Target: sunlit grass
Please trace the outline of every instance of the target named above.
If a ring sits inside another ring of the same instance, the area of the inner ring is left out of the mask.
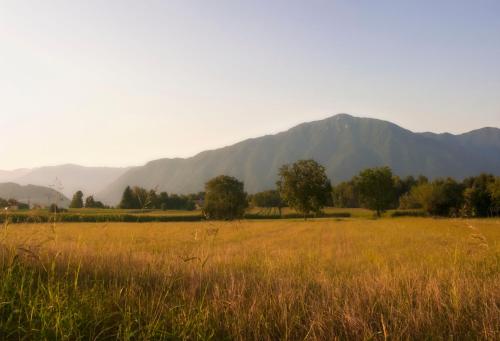
[[[382,339],[414,338],[498,339],[500,335],[500,220],[469,220],[400,218],[375,220],[256,221],[201,223],[149,223],[137,224],[113,223],[45,225],[10,225],[1,232],[0,309],[0,334],[8,339],[192,339]]]
[[[199,209],[190,211],[184,210],[170,210],[148,209],[120,209],[114,208],[110,209],[88,208],[80,208],[78,209],[70,208],[62,213],[84,215],[121,215],[125,214],[132,215],[174,216],[181,216],[185,215],[192,216],[198,216],[202,215],[202,211]],[[373,217],[373,211],[361,208],[343,208],[327,207],[322,211],[327,214],[342,213],[348,213],[353,217]],[[269,208],[253,207],[248,209],[246,213],[251,214],[272,215],[278,215],[280,211],[276,208]],[[40,210],[14,211],[11,213],[37,216],[49,214],[48,210]],[[287,207],[281,209],[282,215],[293,214],[298,214],[297,211]]]

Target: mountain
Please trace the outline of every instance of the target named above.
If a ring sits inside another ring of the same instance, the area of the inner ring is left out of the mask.
[[[53,203],[57,203],[58,206],[63,207],[68,207],[70,202],[67,197],[53,189],[41,186],[29,185],[23,186],[13,183],[0,183],[0,198],[7,199],[15,199],[24,203],[37,204],[43,206],[48,206]]]
[[[10,171],[0,170],[0,183],[5,182],[10,182],[25,175],[30,172],[30,169],[18,169]]]
[[[70,164],[53,166],[30,169],[24,169],[13,171],[0,171],[0,182],[14,182],[23,185],[35,185],[55,188],[68,197],[71,197],[78,190],[82,190],[85,195],[91,195],[96,193],[109,185],[120,176],[127,171],[127,168],[97,167],[87,167]]]
[[[301,124],[284,132],[243,141],[234,145],[201,153],[191,158],[161,159],[150,162],[143,166],[131,168],[96,196],[109,203],[117,204],[126,185],[134,185],[177,193],[196,192],[202,190],[206,181],[212,177],[222,174],[232,175],[244,181],[246,190],[250,193],[275,187],[278,169],[281,165],[301,159],[313,158],[325,166],[329,177],[336,183],[350,178],[364,168],[389,165],[399,176],[423,174],[431,178],[451,176],[459,179],[482,172],[500,173],[500,128],[484,128],[460,135],[425,133],[415,133],[389,122],[375,119],[354,117],[346,114],[340,114],[323,120]]]

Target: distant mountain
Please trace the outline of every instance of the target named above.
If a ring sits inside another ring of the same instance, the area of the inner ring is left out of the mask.
[[[0,183],[5,182],[10,182],[25,175],[31,171],[30,169],[18,169],[10,171],[0,170]]]
[[[24,185],[32,184],[40,186],[51,187],[61,192],[69,198],[78,190],[82,190],[85,195],[91,195],[96,193],[109,185],[125,172],[128,168],[96,167],[86,167],[77,165],[67,164],[66,165],[52,166],[29,169],[24,169],[12,171],[0,171],[0,182],[12,182]]]
[[[202,190],[205,182],[212,177],[221,174],[233,175],[244,181],[246,190],[250,193],[274,187],[279,167],[283,164],[293,162],[299,159],[313,158],[325,166],[329,177],[335,182],[349,179],[363,168],[388,165],[400,176],[422,174],[431,178],[451,176],[459,179],[482,172],[500,173],[500,128],[484,128],[460,135],[425,133],[414,133],[389,122],[375,119],[354,117],[346,114],[340,114],[323,120],[301,124],[285,132],[247,140],[224,148],[203,152],[191,158],[162,159],[150,162],[144,166],[131,168],[96,196],[100,199],[115,205],[119,200],[123,189],[128,185],[135,185],[178,193],[196,192]]]
[[[68,207],[70,202],[69,199],[62,194],[50,188],[40,186],[30,185],[23,186],[13,183],[0,183],[0,198],[7,199],[15,199],[24,203],[37,204],[43,206],[48,206],[53,203],[55,203],[61,207]]]

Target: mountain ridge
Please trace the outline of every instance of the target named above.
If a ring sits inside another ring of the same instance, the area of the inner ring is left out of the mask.
[[[253,192],[273,187],[279,166],[283,164],[306,158],[313,158],[324,165],[330,178],[337,182],[348,179],[364,168],[368,167],[388,165],[399,175],[422,174],[433,178],[441,176],[451,176],[462,178],[482,171],[500,173],[500,157],[494,155],[500,155],[500,128],[487,127],[456,135],[445,133],[416,133],[388,121],[342,114],[338,114],[325,119],[302,123],[282,132],[244,140],[235,144],[201,152],[189,158],[164,158],[151,161],[142,166],[133,167],[119,177],[107,188],[97,194],[97,197],[107,202],[116,203],[126,185],[135,185],[178,193],[194,192],[202,190],[204,182],[215,175],[224,174],[235,176],[244,181],[247,191]]]
[[[55,203],[61,207],[68,207],[70,202],[68,198],[61,193],[51,188],[33,185],[21,185],[10,182],[0,183],[0,198],[7,199],[15,199],[21,202],[33,205],[35,204],[48,207],[51,204]]]
[[[485,127],[458,134],[425,132],[414,132],[389,121],[346,114],[338,114],[319,120],[301,123],[284,131],[243,140],[234,144],[200,152],[188,158],[163,158],[152,160],[141,166],[129,167],[86,167],[70,163],[59,165],[9,171],[0,171],[0,182],[14,182],[22,185],[55,186],[68,198],[79,189],[86,195],[92,195],[109,204],[116,204],[125,186],[135,185],[178,193],[196,192],[203,189],[205,181],[214,176],[221,174],[233,175],[243,180],[248,191],[253,192],[274,187],[278,168],[283,164],[306,158],[314,158],[326,167],[328,175],[335,183],[350,178],[363,168],[376,166],[389,165],[397,175],[423,174],[431,178],[442,176],[452,176],[460,178],[482,172],[500,173],[500,129],[495,127]]]
[[[60,165],[39,167],[31,169],[22,169],[10,171],[0,171],[0,182],[11,182],[22,185],[51,186],[57,186],[64,195],[70,197],[78,190],[82,190],[86,195],[90,195],[94,194],[113,182],[118,177],[131,167],[90,167],[82,166],[70,163]]]

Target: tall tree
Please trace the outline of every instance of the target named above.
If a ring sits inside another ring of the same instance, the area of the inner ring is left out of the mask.
[[[381,217],[381,213],[388,209],[394,201],[395,195],[395,189],[394,178],[391,169],[388,167],[380,167],[378,168],[371,168],[363,170],[358,176],[356,180],[356,187],[362,203],[365,207],[376,211],[377,216]]]
[[[434,209],[435,194],[434,187],[431,183],[423,182],[418,185],[412,188],[407,198],[403,197],[401,201],[401,209],[416,208],[421,208],[428,213],[432,213]],[[406,203],[403,202],[406,201]]]
[[[132,191],[135,199],[133,208],[139,209],[149,208],[149,192],[145,189],[141,187],[137,186],[135,186]]]
[[[93,208],[96,206],[95,202],[96,204],[94,197],[92,196],[88,196],[85,201],[85,207],[88,208]]]
[[[242,218],[248,204],[247,201],[247,195],[244,190],[244,183],[235,178],[230,176],[222,175],[212,179],[206,183],[205,188],[204,214],[210,219],[217,219],[232,220]]]
[[[396,208],[399,204],[399,199],[404,196],[408,194],[413,187],[417,185],[417,180],[412,176],[408,176],[404,178],[401,178],[397,176],[394,176],[394,185],[395,189],[394,204],[394,208]]]
[[[72,200],[69,207],[72,208],[82,208],[83,206],[83,192],[79,190],[73,195]]]
[[[127,186],[124,191],[122,197],[119,207],[123,209],[131,209],[138,208],[138,203],[133,191],[132,190],[129,185]]]
[[[354,181],[346,181],[340,183],[333,188],[332,193],[333,204],[335,207],[348,208],[352,208],[359,207],[359,200],[358,195],[356,191]]]
[[[158,202],[159,208],[163,210],[167,210],[169,208],[168,205],[169,196],[167,192],[161,192],[158,197]]]
[[[159,199],[155,189],[154,191],[153,189],[148,192],[146,208],[160,208],[160,204]]]
[[[464,192],[464,214],[471,216],[481,216],[483,217],[491,214],[492,201],[489,189],[490,184],[495,182],[495,177],[490,174],[481,174],[481,175],[464,179],[463,183],[466,188]]]
[[[291,165],[283,165],[279,171],[279,179],[277,185],[280,195],[288,205],[304,215],[305,219],[309,213],[313,212],[317,214],[321,212],[322,208],[331,200],[331,184],[326,174],[324,167],[313,160],[300,160]]]
[[[445,179],[437,179],[431,183],[429,182],[425,183],[425,182],[413,187],[409,194],[410,198],[407,199],[416,203],[428,213],[432,215],[442,216],[446,216],[450,215],[455,216],[459,214],[459,212],[463,206],[463,200],[464,186],[451,178]]]
[[[93,196],[88,196],[85,201],[85,207],[88,208],[105,208],[105,205],[100,201],[96,201]]]
[[[257,207],[270,208],[277,208],[281,217],[282,209],[284,205],[282,198],[277,190],[268,190],[253,194],[249,200],[253,206]]]
[[[499,215],[500,213],[500,177],[496,177],[495,181],[491,183],[490,184],[488,188],[490,194],[491,200],[491,207],[490,209],[492,213],[492,215]]]
[[[432,182],[433,189],[433,195],[431,203],[431,214],[435,215],[450,216],[455,216],[459,215],[459,212],[463,205],[464,197],[463,199],[464,186],[452,178],[447,178],[445,179],[438,179]]]
[[[274,208],[274,207],[278,208],[283,206],[281,198],[278,191],[274,190],[269,190],[256,193],[251,196],[251,202],[253,206],[259,207]]]

